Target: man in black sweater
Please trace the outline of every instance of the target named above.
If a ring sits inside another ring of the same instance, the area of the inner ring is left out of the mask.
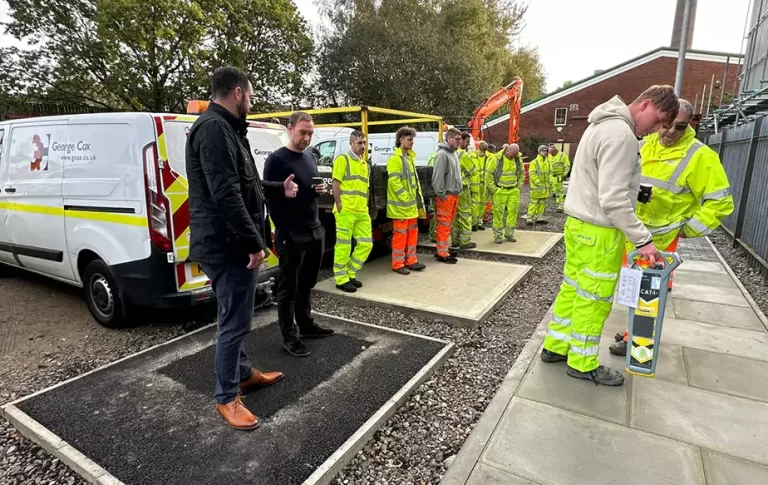
[[[327,192],[327,185],[315,183],[318,173],[315,158],[307,150],[312,137],[314,126],[310,114],[294,111],[289,120],[290,143],[270,154],[265,163],[265,181],[276,182],[292,177],[298,187],[297,198],[286,199],[277,195],[267,194],[269,213],[275,225],[275,244],[281,268],[277,283],[277,298],[279,322],[284,341],[284,349],[296,357],[307,357],[310,352],[297,336],[296,325],[302,338],[321,338],[331,336],[335,331],[317,326],[311,314],[311,291],[316,283],[324,250],[324,230],[319,220],[317,198]]]
[[[191,232],[189,260],[201,263],[217,297],[218,313],[218,327],[215,363],[217,381],[216,388],[217,412],[235,429],[254,430],[260,422],[243,404],[239,393],[275,383],[284,377],[281,372],[264,373],[253,369],[243,349],[243,341],[250,329],[253,314],[257,272],[270,242],[271,232],[265,212],[265,193],[277,199],[294,198],[298,188],[290,177],[274,183],[261,182],[246,138],[248,123],[245,118],[251,106],[252,87],[245,74],[234,68],[227,67],[216,70],[211,80],[214,99],[210,106],[194,123],[188,137],[186,151],[186,167],[189,189],[190,228]]]

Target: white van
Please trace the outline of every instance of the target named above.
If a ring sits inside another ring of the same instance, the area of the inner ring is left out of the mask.
[[[312,143],[320,152],[319,166],[326,172],[331,167],[336,156],[349,151],[349,137],[354,129],[348,128],[316,128]],[[386,166],[387,161],[395,151],[395,133],[374,133],[368,135],[369,149],[369,158],[372,165]],[[415,166],[427,166],[430,155],[438,149],[438,132],[417,132],[414,142],[413,150],[416,154]],[[474,140],[471,136],[469,150],[474,151]]]
[[[188,187],[185,175],[185,150],[187,135],[197,115],[133,113],[112,113],[33,118],[0,123],[0,265],[11,265],[83,288],[87,304],[95,319],[103,325],[113,327],[123,324],[132,305],[173,307],[200,303],[213,298],[209,280],[198,264],[189,260],[189,232]],[[251,123],[248,136],[260,174],[267,155],[289,142],[285,127],[267,123]],[[271,255],[262,265],[262,283],[277,272],[277,257]]]

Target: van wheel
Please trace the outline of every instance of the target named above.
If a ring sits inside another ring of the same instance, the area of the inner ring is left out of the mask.
[[[109,328],[118,328],[126,324],[127,316],[121,290],[106,264],[101,260],[95,260],[88,264],[83,274],[83,285],[86,301],[90,311],[98,323]]]

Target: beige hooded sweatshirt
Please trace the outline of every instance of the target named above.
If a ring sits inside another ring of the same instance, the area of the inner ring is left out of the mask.
[[[595,108],[588,117],[589,125],[580,141],[575,157],[564,208],[566,214],[592,224],[621,230],[637,248],[652,241],[652,235],[635,215],[641,172],[638,140],[634,134],[634,123],[628,108],[620,97],[616,96],[607,102]]]

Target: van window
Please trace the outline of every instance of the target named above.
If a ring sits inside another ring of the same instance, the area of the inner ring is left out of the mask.
[[[10,134],[10,143],[8,160],[9,168],[9,180],[29,180],[62,179],[62,161],[75,155],[76,146],[71,146],[67,141],[67,134],[66,125],[23,125],[13,128]]]
[[[318,165],[332,167],[335,156],[337,141],[329,141],[323,142],[317,145],[318,150],[320,151],[320,157]]]

